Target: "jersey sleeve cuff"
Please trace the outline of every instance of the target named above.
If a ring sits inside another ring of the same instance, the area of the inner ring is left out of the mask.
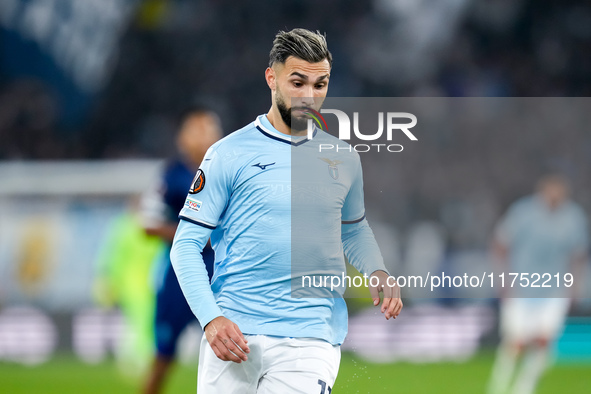
[[[370,275],[374,274],[375,272],[380,271],[385,272],[388,276],[392,276],[391,275],[385,268],[386,267],[381,267],[376,269],[375,269],[371,271]]]
[[[199,322],[202,328],[202,329],[213,320],[218,317],[223,316],[222,312],[221,311],[217,305],[214,307],[210,308],[210,310],[200,313],[201,316],[197,316]]]
[[[341,224],[353,224],[358,223],[364,220],[365,218],[365,214],[362,215],[362,216],[356,219],[352,220],[342,220]]]
[[[180,218],[178,219],[184,220],[193,224],[198,225],[205,228],[213,230],[216,229],[217,226],[213,224],[200,220],[195,219],[186,215],[182,210],[178,217]]]

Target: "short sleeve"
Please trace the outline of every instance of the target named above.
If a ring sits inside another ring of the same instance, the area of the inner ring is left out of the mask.
[[[359,222],[363,220],[365,216],[363,185],[363,177],[360,159],[356,155],[354,164],[352,184],[344,202],[342,209],[342,224],[350,224]]]
[[[214,229],[217,227],[219,220],[225,209],[231,192],[232,179],[229,166],[224,164],[221,156],[214,145],[207,152],[192,182],[183,207],[180,212],[179,218],[210,229]]]

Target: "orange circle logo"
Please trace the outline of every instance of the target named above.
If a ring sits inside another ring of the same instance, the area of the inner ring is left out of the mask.
[[[203,188],[205,184],[205,176],[202,170],[198,169],[189,191],[190,194],[195,194],[200,192]]]

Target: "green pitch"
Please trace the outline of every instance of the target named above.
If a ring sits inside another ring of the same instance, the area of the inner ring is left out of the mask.
[[[343,354],[339,375],[332,394],[364,393],[465,393],[469,394],[484,393],[484,389],[493,359],[492,353],[488,352],[479,355],[468,362],[462,363],[411,364],[407,363],[381,364],[370,364],[362,361],[347,353]],[[119,374],[114,363],[105,363],[93,366],[86,365],[70,357],[60,357],[40,366],[28,367],[0,362],[0,392],[8,394],[55,394],[81,393],[88,394],[123,394],[139,392],[139,383],[125,379]],[[539,394],[565,392],[571,394],[588,393],[591,386],[591,365],[559,365],[553,367],[544,377],[539,388]],[[196,385],[196,367],[178,366],[169,382],[166,393],[194,394]]]

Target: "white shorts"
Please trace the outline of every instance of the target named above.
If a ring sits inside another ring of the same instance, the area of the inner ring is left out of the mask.
[[[230,361],[223,361],[217,358],[204,335],[201,344],[198,371],[198,394],[269,394],[316,393],[330,394],[337,376],[340,363],[340,347],[319,339],[278,337],[261,335],[245,335],[250,349],[248,356],[248,361],[238,364]]]
[[[542,298],[538,299],[530,298],[512,298],[504,300],[501,306],[501,334],[504,339],[515,342],[527,342],[539,338],[548,339],[550,340],[556,338],[560,333],[563,327],[568,311],[570,304],[570,299],[566,298]]]

